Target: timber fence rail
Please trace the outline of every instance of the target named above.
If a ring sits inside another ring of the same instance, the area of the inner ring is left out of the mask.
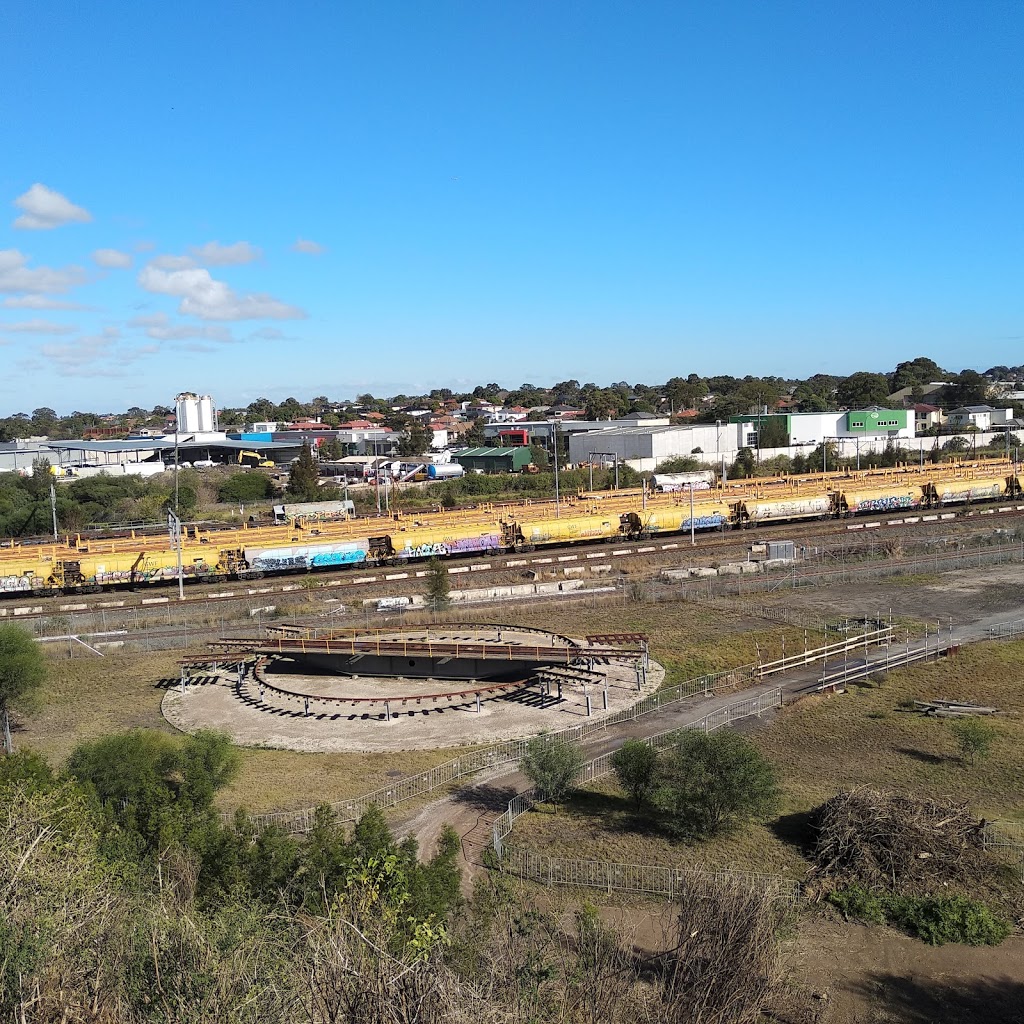
[[[500,869],[524,879],[551,885],[582,886],[614,891],[644,892],[671,898],[696,877],[727,877],[761,889],[767,889],[779,898],[793,901],[799,896],[799,883],[781,876],[741,872],[709,872],[652,865],[615,863],[553,857],[523,848],[505,846],[505,840],[512,831],[516,819],[536,805],[538,797],[535,789],[514,797],[492,827],[492,844]],[[675,735],[684,730],[698,730],[710,733],[741,719],[762,714],[782,706],[782,691],[778,686],[770,691],[720,708],[696,721],[642,740],[657,751],[672,745]],[[614,750],[586,763],[581,769],[576,781],[577,785],[605,777],[613,772]]]

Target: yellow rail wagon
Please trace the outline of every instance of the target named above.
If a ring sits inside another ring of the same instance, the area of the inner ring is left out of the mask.
[[[836,513],[843,516],[861,513],[877,513],[919,508],[925,502],[920,482],[906,482],[872,486],[866,481],[861,480],[845,486],[834,493]]]
[[[825,492],[817,494],[807,494],[768,501],[762,500],[744,500],[733,503],[731,507],[733,525],[741,527],[756,526],[762,523],[767,523],[807,519],[824,519],[830,517],[832,510],[832,497],[830,493]]]
[[[503,524],[503,543],[506,548],[512,550],[529,550],[540,545],[572,543],[584,541],[609,540],[622,538],[624,532],[628,532],[628,515],[607,514],[601,515],[569,516],[522,521],[509,520]]]
[[[1006,479],[994,477],[984,478],[962,478],[933,479],[922,486],[923,495],[928,504],[932,506],[991,500],[1002,496],[1007,484]]]
[[[640,536],[647,536],[656,534],[686,532],[691,531],[691,511],[688,503],[685,502],[668,509],[658,508],[629,513],[629,533]],[[692,530],[724,530],[730,525],[730,507],[728,501],[719,497],[709,500],[705,497],[702,501],[694,501],[692,513]]]
[[[502,542],[500,526],[481,523],[456,526],[452,525],[434,528],[393,529],[390,534],[392,557],[399,561],[473,554],[490,554],[500,551]]]

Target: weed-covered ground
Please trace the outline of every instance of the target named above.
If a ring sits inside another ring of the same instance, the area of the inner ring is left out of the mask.
[[[781,812],[769,822],[748,824],[729,836],[691,845],[670,841],[652,813],[637,810],[610,777],[571,797],[558,811],[546,806],[519,818],[513,834],[516,843],[554,856],[670,865],[691,864],[776,872],[799,877],[808,867],[802,853],[808,813],[838,790],[860,785],[967,803],[979,818],[1024,820],[1024,642],[992,643],[964,647],[956,657],[892,673],[883,681],[854,687],[846,694],[805,699],[785,709],[765,727],[748,731],[749,739],[776,765],[782,788]],[[972,765],[962,757],[949,720],[925,717],[907,707],[915,699],[933,698],[967,700],[1000,708],[1000,714],[987,720],[997,733],[989,755]]]

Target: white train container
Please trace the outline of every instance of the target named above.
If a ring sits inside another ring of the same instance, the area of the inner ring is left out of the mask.
[[[695,491],[708,490],[715,484],[715,473],[709,470],[670,474],[657,473],[652,476],[652,483],[655,490],[666,492],[685,491],[691,489]]]
[[[830,494],[819,494],[785,500],[764,501],[756,500],[740,501],[735,503],[733,507],[734,523],[741,525],[804,519],[821,519],[830,517],[832,509],[832,500]]]
[[[923,491],[932,505],[941,505],[990,500],[1001,497],[1006,487],[1006,480],[1002,478],[984,478],[982,479],[957,479],[933,480],[923,486]]]

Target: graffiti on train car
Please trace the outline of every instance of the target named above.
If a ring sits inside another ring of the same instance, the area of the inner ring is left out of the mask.
[[[457,554],[494,551],[500,547],[501,539],[496,533],[473,537],[461,538],[440,542],[434,542],[414,545],[407,541],[406,546],[397,552],[398,558],[411,559],[418,559],[436,557],[444,557]]]
[[[332,551],[313,554],[310,564],[315,567],[322,567],[355,564],[363,563],[366,559],[367,554],[365,550],[358,549],[347,551]]]
[[[694,529],[712,529],[722,527],[727,521],[727,517],[719,513],[709,515],[693,517],[692,524]],[[688,531],[691,527],[691,520],[687,518],[682,521],[680,529]]]
[[[42,585],[42,581],[37,578],[30,577],[25,575],[11,575],[0,577],[0,591],[6,592],[30,591],[35,587]]]
[[[921,503],[921,496],[909,495],[890,495],[873,498],[866,498],[858,502],[855,507],[855,511],[864,511],[885,512],[918,507]]]

